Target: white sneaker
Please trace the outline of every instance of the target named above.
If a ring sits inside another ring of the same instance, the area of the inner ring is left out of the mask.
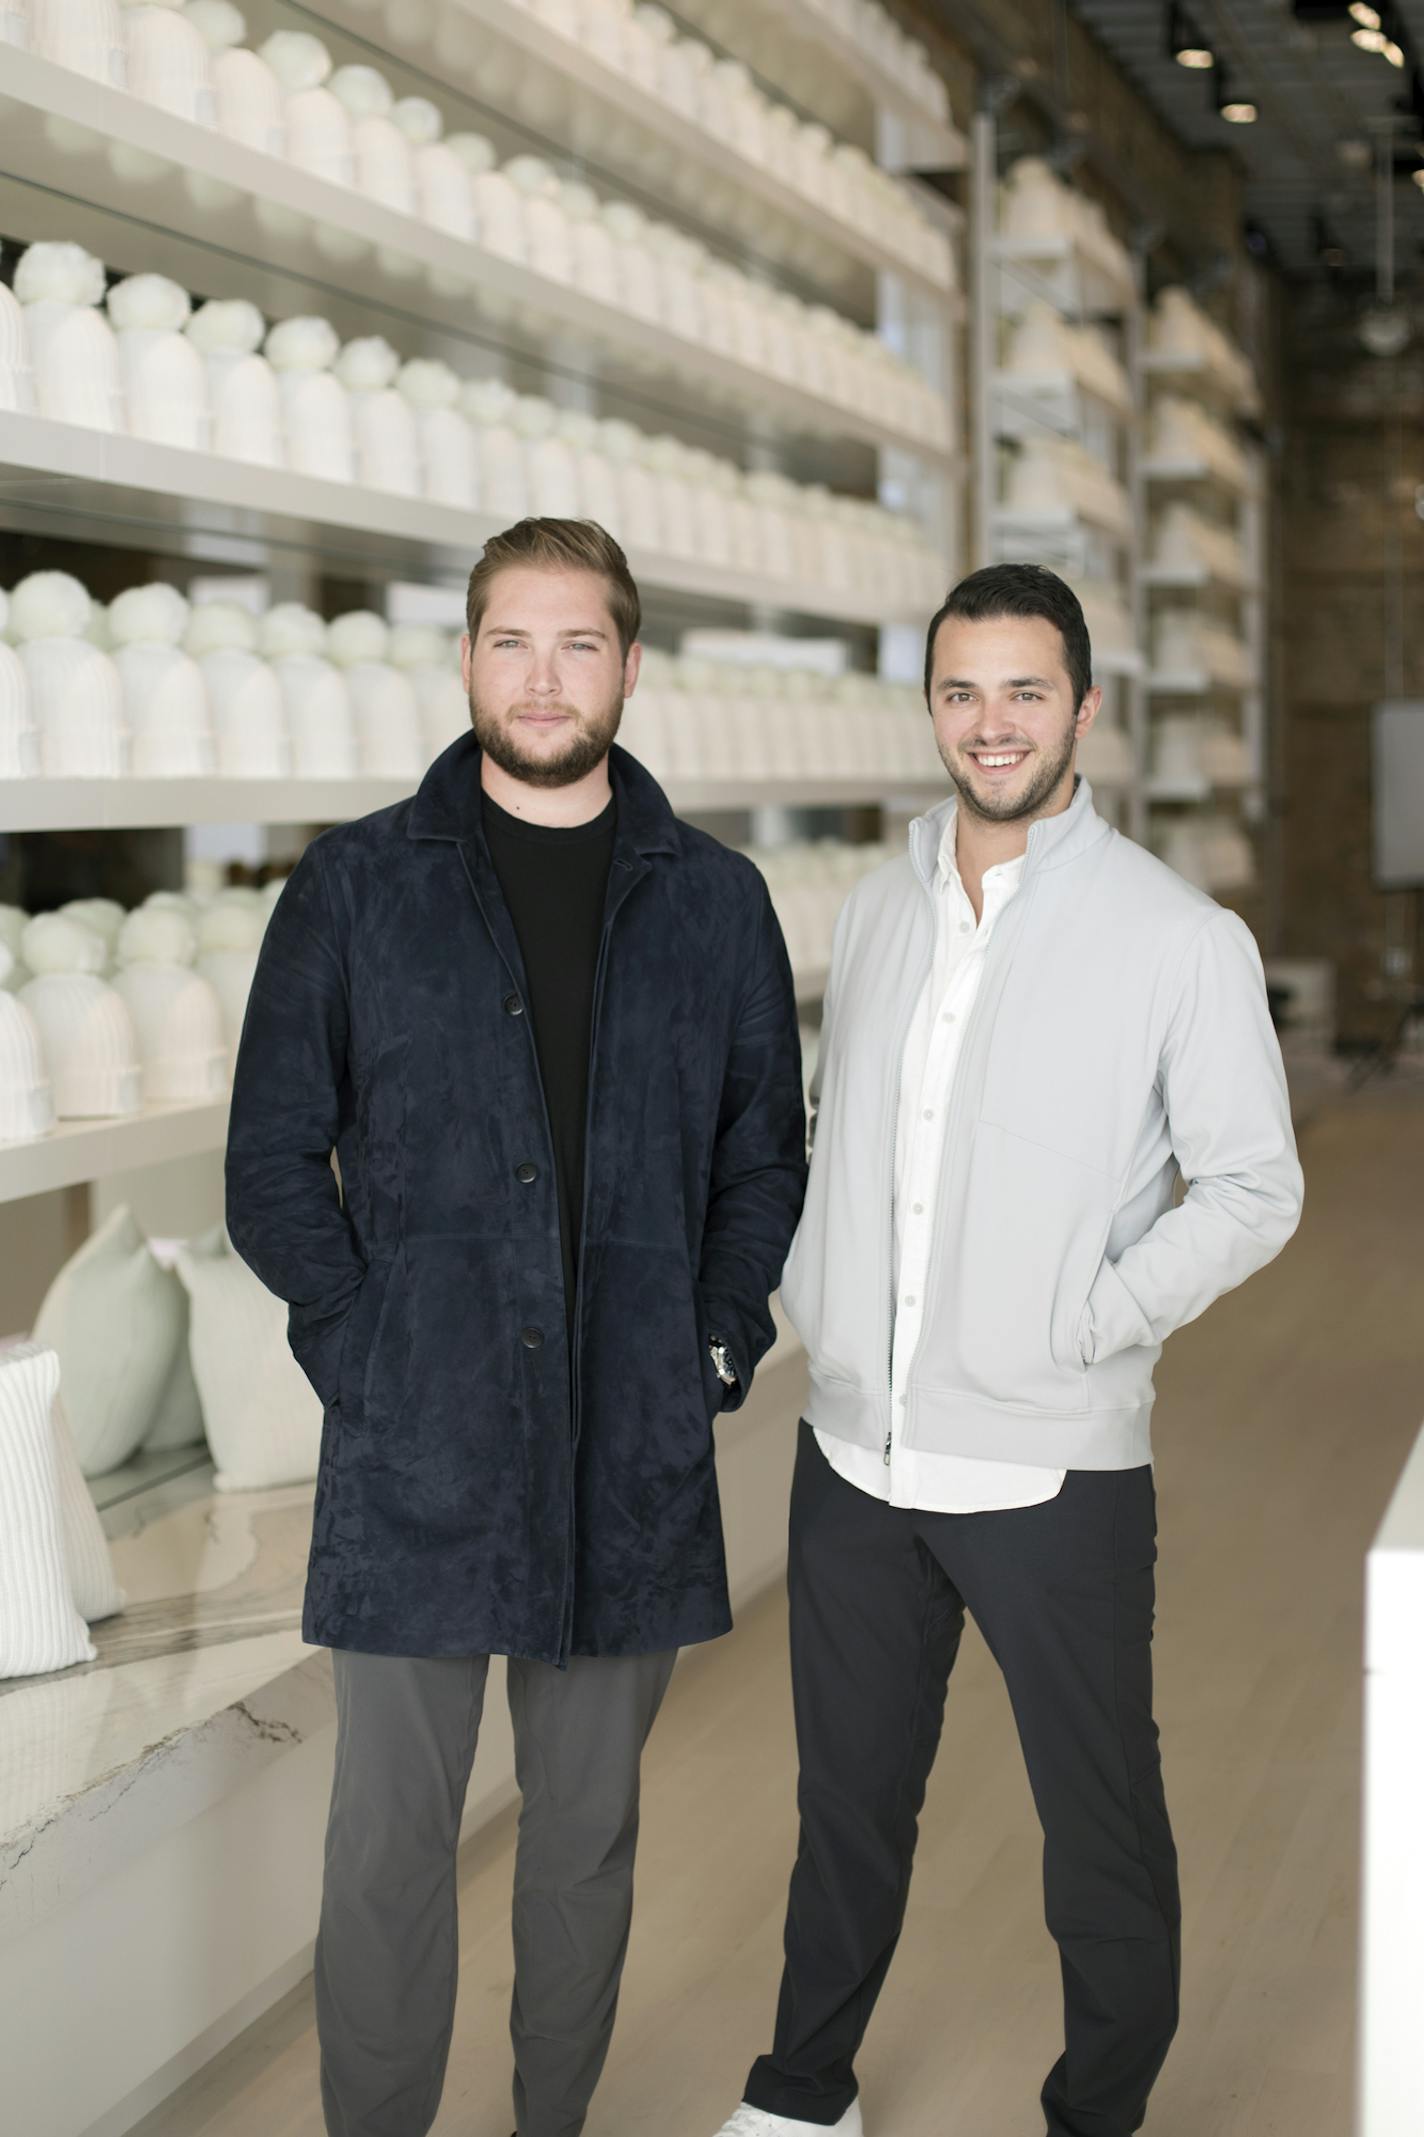
[[[863,2137],[863,2123],[858,2098],[835,2125],[826,2126],[770,2113],[757,2109],[743,2102],[715,2137],[828,2137],[828,2131],[838,2133],[838,2137]]]

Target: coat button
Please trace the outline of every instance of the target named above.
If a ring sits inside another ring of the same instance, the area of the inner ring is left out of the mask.
[[[543,1333],[538,1327],[526,1326],[520,1332],[521,1343],[530,1350],[536,1350],[541,1347],[544,1341]]]
[[[506,1013],[512,1016],[523,1015],[524,1007],[521,997],[516,993],[509,993],[503,1000],[503,1007]]]
[[[526,1161],[516,1168],[516,1177],[522,1184],[529,1184],[535,1181],[538,1176],[536,1165]]]

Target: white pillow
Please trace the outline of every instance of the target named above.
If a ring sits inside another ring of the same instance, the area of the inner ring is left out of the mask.
[[[159,1267],[128,1208],[120,1206],[59,1272],[41,1306],[33,1329],[34,1339],[58,1351],[67,1417],[82,1471],[87,1476],[101,1475],[128,1460],[151,1428],[171,1375],[184,1333],[184,1293],[175,1275]]]
[[[73,1602],[80,1615],[91,1624],[122,1611],[127,1600],[115,1577],[110,1549],[94,1499],[82,1473],[64,1409],[62,1384],[53,1404],[51,1415],[56,1481],[63,1547]]]
[[[171,1373],[156,1410],[151,1427],[142,1441],[142,1452],[147,1453],[173,1451],[203,1441],[205,1429],[200,1397],[192,1369],[187,1333],[188,1305],[186,1291],[184,1295],[184,1336]]]
[[[96,1651],[72,1598],[64,1553],[51,1411],[59,1380],[59,1361],[54,1351],[33,1344],[0,1358],[0,1678],[49,1672],[96,1659]]]
[[[266,1289],[233,1249],[224,1227],[218,1226],[178,1252],[177,1268],[190,1300],[190,1350],[219,1490],[259,1489],[314,1479],[321,1440],[322,1406],[287,1344],[287,1304]]]
[[[173,1280],[178,1286],[182,1309],[182,1336],[169,1380],[159,1401],[153,1421],[141,1444],[143,1453],[170,1451],[196,1444],[204,1439],[204,1422],[189,1351],[189,1301],[176,1272],[176,1257],[185,1242],[178,1238],[152,1237],[147,1244],[160,1267],[173,1273]]]

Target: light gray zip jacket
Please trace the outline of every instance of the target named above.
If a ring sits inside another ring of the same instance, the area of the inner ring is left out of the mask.
[[[1021,888],[997,921],[953,1084],[924,1323],[893,1429],[908,1448],[1046,1466],[1111,1470],[1148,1461],[1154,1366],[1166,1337],[1279,1253],[1297,1226],[1303,1192],[1281,1059],[1268,1013],[1259,954],[1246,926],[1105,823],[1081,779],[1069,810],[1032,826]],[[892,1193],[898,1078],[910,1019],[932,963],[932,878],[953,798],[911,824],[908,852],[858,883],[837,921],[813,1111],[814,1144],[805,1210],[784,1272],[781,1298],[811,1358],[810,1424],[856,1444],[882,1446],[891,1427]]]

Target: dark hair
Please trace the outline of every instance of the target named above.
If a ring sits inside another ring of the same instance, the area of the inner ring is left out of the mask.
[[[952,617],[967,621],[1041,617],[1056,627],[1062,637],[1064,662],[1072,689],[1076,713],[1092,685],[1092,659],[1089,633],[1080,602],[1070,587],[1056,574],[1043,566],[1027,563],[1000,563],[977,570],[953,588],[929,625],[925,652],[924,693],[929,704],[936,637],[943,622]]]
[[[609,606],[625,660],[641,626],[640,599],[621,546],[596,521],[531,516],[489,539],[469,578],[466,608],[467,628],[472,641],[477,635],[493,581],[501,571],[521,566],[555,570],[584,570],[605,579]]]

